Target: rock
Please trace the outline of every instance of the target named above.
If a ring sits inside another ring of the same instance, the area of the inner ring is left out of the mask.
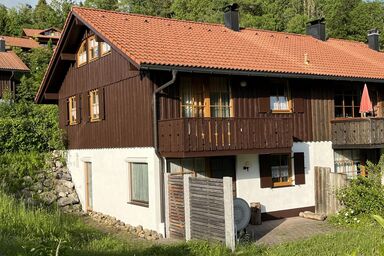
[[[67,193],[63,192],[59,192],[58,195],[59,198],[66,197],[67,195]]]
[[[40,198],[45,204],[50,205],[55,201],[56,201],[57,197],[53,192],[44,192],[40,194]]]
[[[69,205],[75,204],[79,203],[79,201],[77,197],[76,198],[73,196],[69,195],[68,197],[59,198],[58,201],[57,200],[59,206],[62,207]]]
[[[37,180],[42,181],[46,180],[45,179],[45,174],[44,173],[40,173],[36,175]]]
[[[23,197],[26,198],[31,198],[33,194],[32,191],[28,190],[30,189],[24,188],[26,189],[22,189],[21,192]]]
[[[46,179],[45,181],[44,179],[43,186],[46,187],[52,187],[53,185],[53,181],[50,179]]]
[[[65,165],[60,161],[56,161],[55,163],[55,167],[57,168],[61,168]]]
[[[138,231],[143,231],[143,227],[140,225],[139,224],[136,228],[137,231],[140,232]]]
[[[71,175],[67,173],[63,173],[61,176],[61,179],[68,181],[72,181],[72,179]]]
[[[304,218],[316,220],[323,221],[325,220],[327,216],[324,214],[318,214],[308,211],[303,211],[305,212],[301,212],[300,211],[299,216]]]
[[[32,184],[33,183],[33,179],[29,176],[25,176],[22,178],[25,183],[28,184]]]
[[[30,188],[31,190],[36,192],[37,191],[42,191],[43,187],[42,183],[41,182],[37,182],[33,184]]]
[[[55,187],[55,191],[58,193],[62,192],[68,194],[73,192],[73,190],[72,189],[67,187],[63,185],[56,185]]]
[[[57,184],[62,185],[68,188],[72,189],[74,188],[74,184],[70,181],[65,180],[61,180],[57,182],[59,183]]]

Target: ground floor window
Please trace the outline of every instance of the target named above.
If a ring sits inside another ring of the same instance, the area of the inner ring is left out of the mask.
[[[271,171],[273,186],[275,187],[279,186],[283,186],[292,184],[292,177],[290,155],[288,154],[280,154],[278,155],[271,155]]]
[[[348,178],[352,178],[358,175],[362,175],[364,176],[368,175],[367,171],[365,167],[368,161],[372,162],[372,163],[376,164],[379,160],[381,153],[379,149],[340,149],[334,151],[334,160],[335,172],[342,173],[346,174]]]
[[[148,177],[148,164],[146,163],[137,163],[134,162],[130,163],[130,202],[140,204],[146,206],[148,206],[149,202],[149,198]]]

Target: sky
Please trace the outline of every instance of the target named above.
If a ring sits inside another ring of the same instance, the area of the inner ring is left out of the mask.
[[[35,6],[38,0],[0,0],[0,3],[10,8],[10,7],[14,7],[18,5],[19,4],[30,4],[31,6]]]

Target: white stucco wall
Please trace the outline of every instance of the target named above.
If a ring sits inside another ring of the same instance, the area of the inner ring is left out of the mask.
[[[305,158],[305,184],[288,187],[272,188],[260,188],[259,158],[257,154],[238,155],[236,162],[236,176],[237,196],[244,199],[249,203],[254,202],[260,202],[262,205],[262,212],[270,212],[298,208],[315,206],[314,183],[314,166],[330,167],[333,171],[334,167],[334,159],[332,146],[331,142],[304,142],[302,143],[293,143],[292,152],[304,152]],[[243,170],[244,165],[249,166],[249,171]]]
[[[164,234],[164,224],[161,219],[162,203],[161,181],[162,177],[160,167],[160,159],[157,157],[153,148],[120,148],[116,149],[92,149],[68,150],[67,164],[77,190],[81,203],[85,208],[85,179],[84,162],[92,162],[93,206],[93,210],[116,217],[124,222],[135,226],[140,225],[144,227],[158,232]],[[128,203],[130,188],[128,166],[128,161],[144,162],[148,163],[149,208]]]

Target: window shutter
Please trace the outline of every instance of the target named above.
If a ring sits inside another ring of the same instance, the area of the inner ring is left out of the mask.
[[[270,88],[261,87],[263,88],[259,88],[257,94],[258,92],[259,98],[258,96],[259,112],[260,113],[267,113],[271,111],[270,106],[270,98],[271,92]]]
[[[76,98],[75,98],[77,102],[76,107],[76,121],[77,123],[81,123],[81,117],[82,119],[81,112],[82,108],[81,106],[82,102],[81,98],[81,94],[76,95]]]
[[[295,179],[295,183],[296,185],[305,184],[305,174],[304,157],[304,153],[302,152],[298,152],[300,153],[294,153],[294,165]]]
[[[105,101],[104,88],[100,88],[98,92],[99,96],[99,112],[100,118],[101,120],[105,120]]]
[[[84,115],[85,121],[88,122],[90,121],[90,94],[91,93],[87,92],[84,94],[84,98],[85,100],[83,101]]]
[[[305,101],[303,96],[301,95],[297,95],[294,99],[294,106],[293,106],[295,114],[296,113],[304,113],[305,111],[305,104],[304,100]]]
[[[259,159],[260,175],[260,187],[263,188],[268,188],[272,187],[271,167],[270,155],[259,155]]]
[[[70,122],[69,113],[69,99],[68,97],[65,101],[65,109],[64,107],[65,111],[65,125],[68,126]]]

